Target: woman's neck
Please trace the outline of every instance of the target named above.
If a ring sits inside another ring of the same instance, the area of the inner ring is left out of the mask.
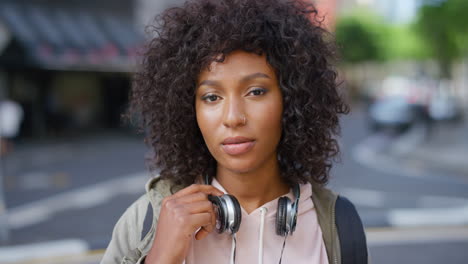
[[[276,160],[270,164],[266,164],[262,167],[248,172],[237,172],[218,166],[216,179],[224,188],[227,192],[235,196],[245,211],[249,214],[262,205],[276,198],[289,192],[289,187],[282,179],[280,175],[279,165]]]

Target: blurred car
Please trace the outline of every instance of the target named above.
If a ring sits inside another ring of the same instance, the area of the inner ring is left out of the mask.
[[[409,127],[415,120],[418,116],[416,109],[413,104],[409,103],[405,97],[399,96],[393,96],[391,97],[386,97],[376,101],[370,105],[369,110],[370,128],[374,131],[385,129],[390,129],[398,131],[403,131]]]
[[[415,123],[420,123],[429,126],[430,119],[428,113],[428,107],[431,95],[430,91],[432,87],[426,82],[420,79],[414,79],[402,76],[389,76],[383,80],[379,90],[375,95],[375,99],[368,108],[368,112],[370,127],[373,131],[384,129],[391,129],[401,133]]]
[[[462,112],[459,106],[458,102],[455,97],[450,95],[447,93],[441,93],[432,98],[428,110],[430,118],[436,121],[456,121],[462,119]]]

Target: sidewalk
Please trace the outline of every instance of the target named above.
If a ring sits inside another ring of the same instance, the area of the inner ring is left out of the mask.
[[[392,148],[391,153],[397,157],[413,164],[421,164],[422,166],[458,175],[468,180],[468,120],[457,123],[435,123],[431,130],[430,135],[424,139],[424,128],[420,127],[416,127],[403,136],[396,142]]]

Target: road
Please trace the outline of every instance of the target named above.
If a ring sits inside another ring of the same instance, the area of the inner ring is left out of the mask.
[[[352,114],[341,119],[343,130],[340,144],[343,152],[341,157],[342,161],[334,166],[332,173],[331,187],[351,199],[356,205],[367,227],[397,226],[402,227],[427,224],[431,223],[437,225],[452,221],[445,210],[452,208],[461,208],[466,209],[468,205],[468,176],[452,175],[448,172],[437,171],[424,164],[415,164],[392,160],[387,153],[389,149],[397,144],[397,136],[389,134],[372,134],[366,129],[365,114],[357,108]],[[446,218],[440,218],[432,222],[425,217],[428,210],[439,210],[444,211]],[[411,140],[405,140],[403,144],[411,144]],[[468,220],[454,216],[459,221]],[[407,215],[412,219],[405,219]]]
[[[468,225],[468,175],[453,175],[449,172],[435,170],[426,164],[399,163],[392,160],[386,154],[398,141],[397,136],[389,134],[373,134],[367,130],[365,115],[361,109],[357,108],[349,115],[342,119],[342,135],[340,143],[342,150],[341,162],[335,165],[332,172],[331,188],[346,196],[355,203],[368,232],[369,248],[373,263],[385,264],[398,263],[468,263]],[[411,140],[404,140],[404,144],[411,144]]]
[[[144,183],[149,176],[145,173],[144,156],[147,151],[140,137],[118,134],[105,133],[72,141],[20,146],[15,154],[5,160],[6,166],[5,170],[7,191],[6,200],[12,225],[9,246],[59,240],[64,241],[62,245],[69,243],[69,253],[78,252],[81,248],[102,249],[108,243],[114,224],[127,206],[144,192]],[[359,108],[355,108],[351,115],[342,118],[342,135],[340,142],[342,152],[341,161],[332,169],[329,187],[346,196],[355,203],[368,232],[370,252],[374,263],[466,263],[468,243],[467,225],[468,176],[451,175],[447,172],[428,169],[423,164],[397,163],[388,158],[387,150],[395,145],[398,137],[394,135],[370,133],[366,128],[364,112]]]

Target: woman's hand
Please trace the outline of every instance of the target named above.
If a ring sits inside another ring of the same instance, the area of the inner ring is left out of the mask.
[[[224,193],[210,185],[200,185],[194,184],[168,197],[163,200],[154,241],[151,249],[145,260],[145,264],[179,264],[183,262],[187,255],[191,240],[195,232],[199,229],[195,236],[197,240],[203,239],[215,228],[216,216],[212,204],[207,197],[209,194],[219,196]]]

